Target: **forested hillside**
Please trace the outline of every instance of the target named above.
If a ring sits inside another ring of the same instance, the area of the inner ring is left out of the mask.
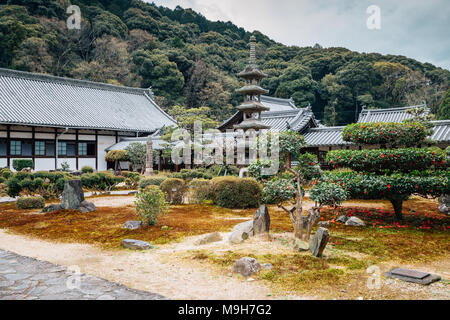
[[[251,34],[229,22],[211,22],[201,15],[189,9],[178,8],[174,10],[135,0],[0,0],[0,67],[64,76],[129,86],[152,87],[159,103],[169,112],[175,106],[194,108],[206,107],[210,118],[221,121],[233,114],[240,97],[233,92],[240,85],[236,75],[244,66],[248,58],[248,43]],[[298,106],[304,107],[311,104],[317,117],[328,125],[341,125],[354,121],[362,106],[383,108],[419,104],[425,99],[437,116],[444,119],[450,117],[448,93],[450,80],[450,72],[446,70],[402,56],[358,53],[343,48],[291,47],[277,43],[261,33],[254,32],[258,41],[257,53],[260,66],[269,76],[262,85],[270,90],[270,95],[285,98],[293,97]],[[66,23],[68,16],[66,9],[71,3],[81,7],[82,19],[81,30],[68,30]]]

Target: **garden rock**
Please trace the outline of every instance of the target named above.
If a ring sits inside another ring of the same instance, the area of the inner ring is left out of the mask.
[[[438,208],[440,212],[446,214],[450,214],[450,195],[444,195],[439,198],[439,208]]]
[[[122,246],[125,248],[133,250],[148,250],[154,248],[154,246],[147,242],[142,241],[138,240],[126,239],[122,241]]]
[[[84,193],[82,189],[82,185],[81,180],[67,180],[64,186],[64,190],[62,194],[62,207],[65,209],[70,209],[75,210],[79,208],[81,204],[85,199],[84,197]]]
[[[320,221],[318,224],[319,227],[329,227],[330,225],[330,221]]]
[[[219,232],[215,232],[217,233],[212,233],[205,236],[195,242],[195,245],[200,246],[198,245],[203,245],[216,242],[222,241],[223,239]]]
[[[269,270],[273,269],[273,265],[270,263],[264,263],[266,264],[262,264],[262,268],[265,270]]]
[[[308,251],[310,246],[309,245],[308,243],[299,239],[295,239],[294,246],[294,250],[299,252],[303,252]]]
[[[253,234],[255,235],[267,233],[270,231],[270,215],[268,209],[266,205],[262,205],[257,211],[254,216],[253,221]]]
[[[328,242],[330,237],[328,229],[327,229],[320,227],[317,231],[312,239],[311,238],[310,245],[310,251],[313,256],[318,257],[322,257],[323,253]]]
[[[97,210],[96,206],[92,203],[87,201],[83,201],[80,205],[81,206],[76,209],[77,210],[83,213],[87,213],[92,212]]]
[[[61,204],[52,204],[44,208],[42,212],[45,213],[47,213],[61,210],[63,209]]]
[[[345,224],[348,226],[352,226],[361,227],[365,226],[365,222],[360,219],[356,217],[351,217],[351,218],[347,220]]]
[[[232,269],[233,273],[239,273],[245,277],[249,277],[255,273],[260,271],[261,270],[261,266],[256,259],[248,257],[245,257],[235,262]]]
[[[337,220],[336,218],[336,222],[342,223],[346,223],[346,222],[348,219],[349,218],[345,215],[341,215],[340,218],[339,216]]]
[[[123,225],[123,229],[132,230],[136,230],[142,227],[142,221],[128,221]]]
[[[233,229],[232,233],[230,236],[229,241],[233,244],[237,244],[241,243],[254,235],[253,230],[253,221],[249,221],[236,225]]]

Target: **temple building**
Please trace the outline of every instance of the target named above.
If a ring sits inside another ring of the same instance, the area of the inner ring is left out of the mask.
[[[151,90],[118,86],[11,70],[7,69],[0,69],[0,167],[12,167],[14,159],[33,159],[35,171],[61,169],[62,163],[68,163],[70,170],[78,170],[85,166],[90,166],[97,170],[106,170],[108,166],[104,158],[109,147],[126,139],[137,137],[145,137],[154,133],[166,126],[177,126],[176,121],[162,110],[155,102]]]

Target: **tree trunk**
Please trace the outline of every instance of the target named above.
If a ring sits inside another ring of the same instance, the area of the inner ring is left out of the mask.
[[[403,201],[405,201],[401,198],[395,198],[390,200],[394,208],[396,218],[398,221],[402,221],[403,219],[402,209],[403,207]]]

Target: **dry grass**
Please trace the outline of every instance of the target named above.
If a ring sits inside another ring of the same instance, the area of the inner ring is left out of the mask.
[[[238,216],[248,216],[252,212],[243,210],[238,212],[209,205],[194,205],[172,206],[168,214],[160,218],[156,226],[142,228],[136,231],[122,230],[123,223],[130,220],[137,220],[134,208],[130,206],[124,207],[99,207],[98,211],[87,214],[82,214],[75,211],[60,211],[40,215],[38,211],[22,210],[16,209],[15,204],[2,204],[0,208],[0,228],[8,229],[16,233],[37,237],[43,239],[67,242],[87,243],[100,245],[106,248],[119,248],[122,240],[128,238],[137,239],[151,242],[155,244],[163,244],[180,240],[184,237],[198,235],[218,231],[227,231],[239,222]]]

